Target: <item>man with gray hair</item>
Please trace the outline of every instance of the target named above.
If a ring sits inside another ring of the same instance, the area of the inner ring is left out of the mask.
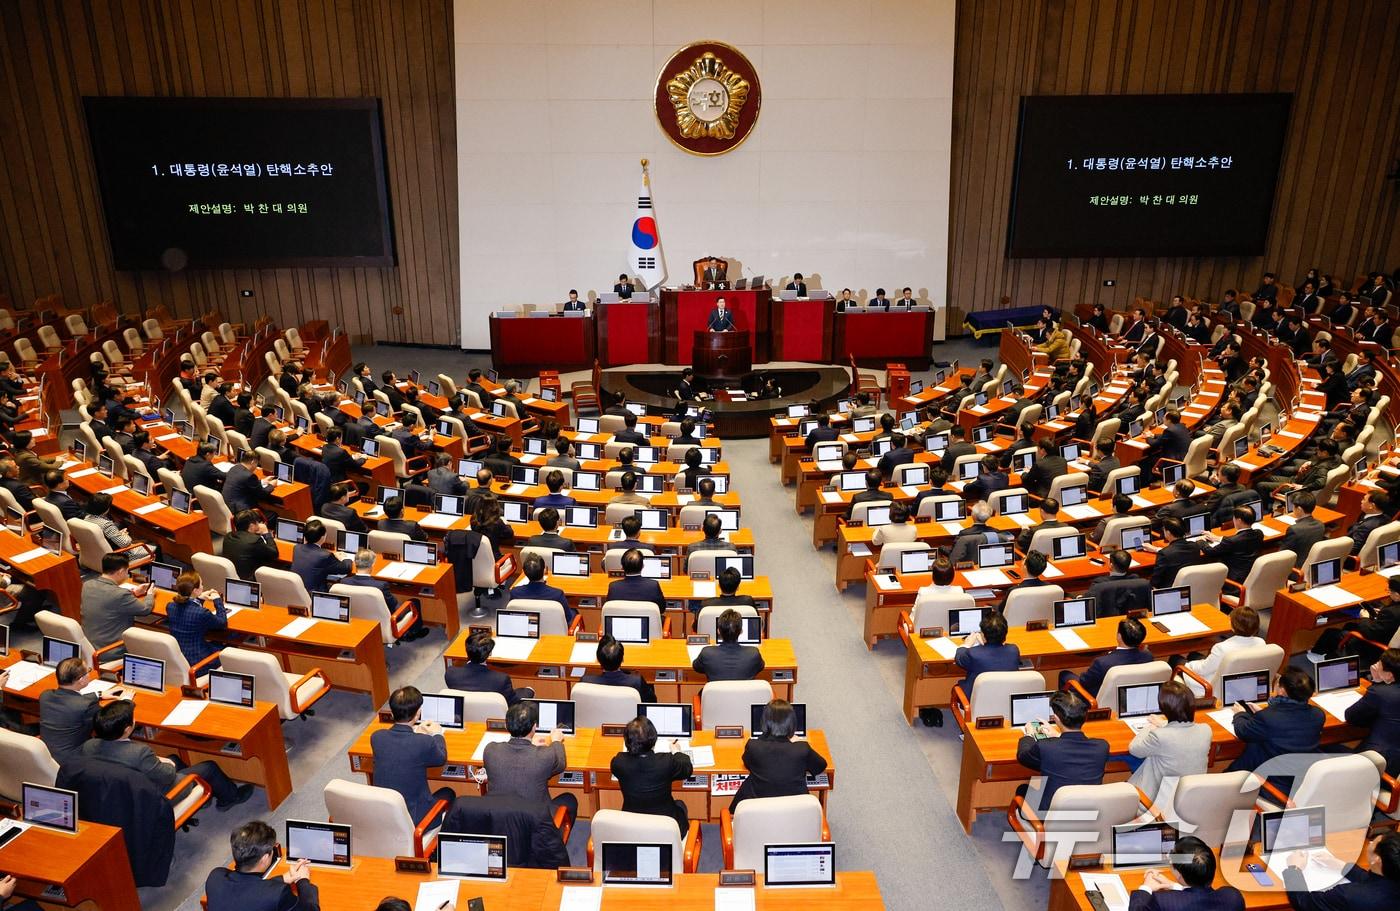
[[[500,396],[498,400],[509,402],[514,406],[517,418],[523,419],[526,415],[526,409],[524,403],[519,397],[521,386],[520,381],[511,379],[507,381],[504,387],[504,394]]]
[[[993,514],[992,506],[985,501],[979,501],[968,509],[974,523],[959,533],[954,543],[950,557],[954,564],[976,560],[978,547],[984,544],[1000,543],[1004,540],[1001,533],[991,528],[988,524]]]
[[[389,581],[375,578],[372,574],[377,557],[375,552],[365,547],[356,553],[353,559],[353,574],[342,577],[340,584],[360,586],[379,590],[383,595],[386,606],[392,616],[399,608],[399,601],[393,593]],[[407,641],[413,641],[427,636],[429,632],[420,615],[400,639]]]

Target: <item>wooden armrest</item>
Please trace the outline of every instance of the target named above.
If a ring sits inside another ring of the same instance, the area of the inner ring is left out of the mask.
[[[307,708],[330,690],[331,684],[323,671],[318,667],[309,671],[291,685],[289,689],[289,697],[292,710],[299,715]],[[298,696],[299,689],[313,678],[321,680],[324,688],[314,697],[305,704],[301,703]]]
[[[693,718],[693,727],[698,730],[703,728],[702,724],[701,701],[700,694],[698,690],[692,698]]]
[[[421,617],[421,611],[417,599],[410,598],[403,601],[398,609],[391,614],[391,626],[395,633],[396,638],[401,635],[403,630],[417,622]],[[401,621],[408,616],[412,616],[412,621],[406,625]]]
[[[1239,596],[1242,600],[1246,593],[1246,591],[1243,584],[1227,578],[1223,582],[1224,586],[1237,590]]]
[[[1173,672],[1173,676],[1179,676],[1184,675],[1189,677],[1198,683],[1203,687],[1205,696],[1213,699],[1213,688],[1209,682],[1203,677],[1190,669],[1183,663],[1174,668]]]
[[[1339,643],[1338,648],[1339,652],[1343,651],[1343,647],[1350,641],[1358,641],[1367,645],[1379,652],[1383,652],[1387,650],[1388,646],[1368,639],[1359,632],[1355,630],[1346,631]]]
[[[182,791],[192,785],[203,793],[203,797],[199,800],[186,812],[175,818],[174,823],[175,828],[183,827],[200,809],[207,804],[212,794],[212,788],[203,778],[192,774],[186,774],[176,781],[170,790],[166,792],[166,799],[174,803]]]
[[[558,806],[553,813],[552,821],[555,828],[559,830],[562,840],[566,845],[572,830],[572,823],[570,822],[567,808],[563,806]]]
[[[1376,807],[1387,815],[1394,815],[1400,808],[1400,783],[1392,776],[1382,773],[1381,778],[1382,786],[1390,791],[1389,801],[1382,803],[1378,796]]]
[[[950,696],[950,710],[961,727],[966,728],[970,720],[970,702],[968,694],[964,693],[961,688],[961,682],[954,684]]]
[[[215,652],[190,667],[188,672],[189,680],[189,685],[193,687],[197,686],[197,679],[200,670],[205,668],[218,660],[220,656],[220,652]]]
[[[722,854],[724,869],[731,869],[733,865],[734,843],[733,820],[731,811],[727,807],[722,809],[721,822]]]
[[[1026,802],[1024,796],[1015,796],[1007,810],[1007,820],[1013,831],[1023,831],[1026,825],[1037,834],[1039,845],[1036,855],[1038,861],[1043,854],[1045,845],[1044,834],[1044,823]]]
[[[694,873],[698,871],[698,865],[700,858],[702,843],[702,831],[698,820],[689,820],[688,831],[684,840],[683,870],[687,873]]]
[[[124,647],[124,640],[119,640],[99,649],[95,649],[92,655],[92,666],[94,670],[100,670],[101,656],[116,649]]]
[[[439,814],[447,809],[449,805],[448,800],[438,799],[423,818],[416,823],[414,830],[414,845],[415,857],[423,858],[431,856],[432,848],[435,847],[436,838],[431,838],[426,844],[423,837]]]
[[[671,638],[672,623],[672,619],[669,615],[663,618],[663,626],[662,630],[663,638],[667,639]]]
[[[1265,780],[1261,786],[1261,790],[1269,793],[1274,798],[1279,806],[1285,809],[1290,809],[1294,806],[1289,796],[1284,793],[1269,781]]]
[[[903,631],[907,631],[907,634],[912,636],[914,632],[912,621],[909,611],[905,610],[901,610],[897,624],[898,628]]]
[[[582,614],[576,614],[574,618],[570,623],[567,632],[571,636],[583,629],[583,618]]]
[[[1088,704],[1092,708],[1098,708],[1097,700],[1090,694],[1087,691],[1077,679],[1071,679],[1068,683],[1068,688],[1075,690]]]

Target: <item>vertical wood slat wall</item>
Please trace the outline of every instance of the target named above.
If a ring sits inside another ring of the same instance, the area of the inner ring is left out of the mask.
[[[1178,291],[1216,299],[1227,286],[1252,291],[1266,269],[1290,284],[1315,265],[1344,284],[1371,270],[1400,268],[1400,183],[1385,180],[1400,154],[1400,2],[1382,0],[965,0],[959,3],[956,40],[949,283],[950,329],[968,312],[998,308],[1004,295],[1016,305],[1052,304],[1068,308],[1085,301],[1121,306],[1139,295],[1161,300]],[[1014,163],[1019,97],[1025,95],[1279,92],[1295,93],[1266,254],[1262,257],[1009,259],[1004,256]]]
[[[284,327],[323,317],[358,339],[453,345],[459,344],[457,209],[451,0],[6,0],[0,4],[0,289],[18,303],[57,292],[69,306],[92,305],[110,297],[128,311],[166,304],[177,315],[196,315],[217,307],[237,323],[267,314]],[[375,97],[382,99],[387,174],[398,268],[194,270],[178,274],[114,271],[80,102],[84,95]],[[253,289],[255,298],[238,297],[242,288]]]

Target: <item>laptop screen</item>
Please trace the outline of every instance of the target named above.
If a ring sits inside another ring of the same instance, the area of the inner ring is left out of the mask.
[[[80,646],[75,642],[55,637],[43,636],[41,644],[41,653],[42,663],[46,666],[55,667],[63,660],[70,657],[78,657],[80,653]]]
[[[961,521],[966,518],[966,502],[960,498],[940,500],[935,501],[934,512],[935,520],[941,522],[954,522]]]
[[[1078,443],[1071,443],[1060,446],[1060,454],[1066,461],[1071,462],[1077,460],[1080,454],[1080,447]]]
[[[981,465],[979,461],[973,460],[963,462],[958,464],[958,479],[964,481],[969,481],[976,478],[980,474]]]
[[[637,705],[637,714],[647,717],[656,729],[659,738],[685,738],[693,735],[693,707],[691,703],[653,703]]]
[[[153,562],[149,564],[150,582],[158,589],[173,591],[181,571],[179,567],[169,564],[158,562]]]
[[[1063,628],[1091,625],[1096,622],[1096,599],[1092,597],[1082,597],[1078,598],[1055,601],[1053,605],[1054,611],[1054,627]]]
[[[559,730],[566,734],[575,734],[576,703],[570,700],[528,699],[523,701],[535,706],[538,729],[543,732]]]
[[[1145,544],[1148,531],[1148,526],[1137,527],[1124,529],[1120,534],[1121,548],[1128,551],[1141,550]]]
[[[754,557],[750,554],[730,557],[721,557],[716,560],[716,574],[726,569],[733,568],[737,570],[743,580],[752,580],[754,576]]]
[[[871,527],[876,527],[891,524],[891,505],[873,505],[866,508],[865,524]]]
[[[484,465],[481,461],[472,459],[459,459],[457,465],[457,473],[462,476],[475,477]]]
[[[1325,808],[1321,805],[1260,813],[1260,833],[1263,853],[1270,854],[1275,852],[1323,848],[1326,844]]]
[[[603,842],[601,846],[601,859],[602,881],[605,885],[620,885],[669,886],[673,883],[672,854],[672,845],[614,842]]]
[[[122,681],[128,685],[158,692],[162,692],[164,688],[164,660],[148,658],[128,654],[123,658]]]
[[[572,489],[583,491],[596,491],[601,490],[602,476],[596,472],[574,471]]]
[[[1161,463],[1161,476],[1164,485],[1169,486],[1174,485],[1185,477],[1185,468],[1184,464],[1177,462],[1164,462]]]
[[[1359,656],[1352,655],[1318,662],[1314,665],[1316,678],[1316,691],[1320,693],[1357,687],[1359,680]]]
[[[402,545],[402,558],[404,562],[420,565],[434,566],[438,563],[437,547],[435,542],[404,541]]]
[[[350,618],[350,601],[348,597],[326,593],[311,592],[311,616],[319,620],[338,622],[348,622]]]
[[[644,508],[635,512],[641,523],[642,531],[665,531],[668,527],[669,510]]]
[[[1139,489],[1140,476],[1135,474],[1131,474],[1126,476],[1115,479],[1114,486],[1114,490],[1115,494],[1132,495],[1138,493]]]
[[[464,697],[460,695],[422,693],[423,704],[420,717],[425,721],[434,721],[446,729],[461,730],[464,726]]]
[[[1160,682],[1118,687],[1118,717],[1139,717],[1153,714],[1159,711],[1159,702]]]
[[[1341,573],[1341,558],[1313,562],[1310,567],[1310,582],[1312,587],[1333,584],[1339,581]]]
[[[1205,512],[1201,512],[1182,517],[1186,527],[1186,533],[1188,537],[1194,537],[1204,534],[1208,528],[1209,513]]]
[[[435,494],[434,499],[434,512],[455,517],[462,517],[464,510],[464,497],[456,495]]]
[[[529,508],[527,504],[517,501],[506,500],[502,502],[503,514],[504,520],[508,523],[522,524],[528,521],[528,514]]]
[[[590,434],[598,433],[600,422],[598,418],[592,417],[579,417],[577,420],[577,433]]]
[[[1176,831],[1169,823],[1159,823],[1115,825],[1112,830],[1113,846],[1112,861],[1115,867],[1142,865],[1169,865],[1176,841]]]
[[[738,530],[739,526],[739,510],[729,509],[712,510],[707,511],[707,515],[715,515],[720,521],[720,525],[721,531],[730,532]]]
[[[307,859],[313,863],[347,868],[351,867],[351,827],[347,825],[288,819],[286,823],[286,852],[288,861]]]
[[[811,408],[809,404],[796,404],[787,406],[787,417],[793,419],[807,417],[811,412]]]
[[[1029,508],[1029,498],[1027,494],[1018,493],[1005,495],[1001,499],[1001,507],[1000,511],[1002,515],[1009,515],[1022,514],[1028,512]]]
[[[512,466],[511,473],[511,480],[515,483],[529,485],[533,485],[539,483],[539,470],[533,467],[527,466],[518,465]]]
[[[1270,695],[1270,675],[1268,671],[1257,671],[1222,676],[1222,704],[1227,706],[1243,702],[1249,703],[1267,701]]]
[[[1033,450],[1027,450],[1013,455],[1013,471],[1024,474],[1030,471],[1034,464],[1036,452]]]
[[[951,610],[948,615],[949,629],[949,636],[966,636],[978,631],[982,619],[993,609],[989,608],[964,608]]]
[[[803,844],[768,844],[764,846],[764,885],[769,888],[782,887],[815,887],[835,885],[834,842]]]
[[[249,708],[255,705],[254,691],[256,679],[251,675],[212,669],[209,673],[210,687],[210,701],[219,703]]]
[[[977,565],[981,568],[998,568],[1012,565],[1014,561],[1014,546],[1009,543],[978,545],[978,561]]]
[[[1088,498],[1087,488],[1087,484],[1080,484],[1062,487],[1060,491],[1060,505],[1063,507],[1068,507],[1080,505],[1086,502]]]
[[[1020,727],[1032,721],[1048,722],[1051,717],[1050,699],[1053,695],[1053,691],[1041,692],[1016,694],[1010,695],[1010,723],[1012,727]]]
[[[523,611],[503,609],[497,612],[496,635],[504,637],[537,639],[540,634],[540,613],[533,611]]]
[[[793,733],[797,736],[806,736],[807,731],[806,716],[806,703],[791,703],[795,716],[796,729]],[[749,728],[750,732],[761,732],[763,728],[763,718],[766,704],[758,703],[751,705],[751,722]]]
[[[170,498],[169,503],[170,507],[182,513],[188,514],[190,511],[190,493],[177,489],[170,490]]]
[[[637,476],[637,492],[645,494],[654,494],[662,492],[664,485],[664,479],[659,476],[642,474]]]
[[[339,531],[337,537],[338,545],[337,549],[343,553],[356,554],[359,550],[367,548],[367,532],[353,531],[347,529]]]
[[[1054,560],[1062,560],[1080,558],[1086,556],[1086,537],[1082,534],[1076,534],[1056,537],[1052,539],[1052,551]]]
[[[900,552],[900,574],[906,574],[927,573],[931,571],[933,551],[929,550],[911,550]]]
[[[21,811],[24,822],[75,833],[78,825],[77,792],[45,786],[29,782],[22,782]]]
[[[642,561],[641,576],[645,578],[661,580],[667,580],[671,578],[671,560],[669,556],[661,555],[643,555]]]
[[[646,616],[634,616],[617,615],[604,617],[604,632],[623,644],[647,644],[650,640],[650,618]]]
[[[587,577],[590,572],[588,555],[568,552],[554,552],[551,556],[551,574],[558,576]]]
[[[871,432],[875,429],[876,423],[876,419],[872,416],[864,416],[855,418],[852,422],[852,432],[857,433],[864,433]]]
[[[850,492],[864,490],[866,486],[864,472],[853,471],[851,472],[844,472],[835,476],[835,480],[837,488],[844,492]]]
[[[303,538],[303,523],[293,520],[279,517],[276,521],[275,535],[277,540],[295,544],[301,543]]]
[[[658,447],[646,446],[639,446],[635,448],[634,457],[634,462],[641,464],[657,464],[661,459],[661,452]]]
[[[1153,589],[1152,594],[1152,611],[1154,616],[1164,616],[1189,611],[1191,606],[1190,601],[1190,586],[1182,586],[1159,589]]]
[[[697,486],[702,480],[709,479],[715,484],[715,494],[725,494],[729,492],[729,483],[730,479],[728,475],[717,475],[711,474],[700,476],[697,480]]]
[[[507,836],[462,834],[441,832],[438,836],[439,856],[438,874],[442,876],[497,880],[504,881],[507,877]]]

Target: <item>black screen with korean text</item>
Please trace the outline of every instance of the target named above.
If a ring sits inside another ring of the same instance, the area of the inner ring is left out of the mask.
[[[394,259],[379,99],[331,99],[87,97],[84,104],[114,263],[121,270],[179,270],[185,268],[326,266],[392,266]]]
[[[1256,255],[1264,253],[1291,99],[1289,94],[1237,94],[1227,95],[1085,96],[1028,96],[1021,99],[1016,161],[1009,220],[1007,252],[1008,257]]]

